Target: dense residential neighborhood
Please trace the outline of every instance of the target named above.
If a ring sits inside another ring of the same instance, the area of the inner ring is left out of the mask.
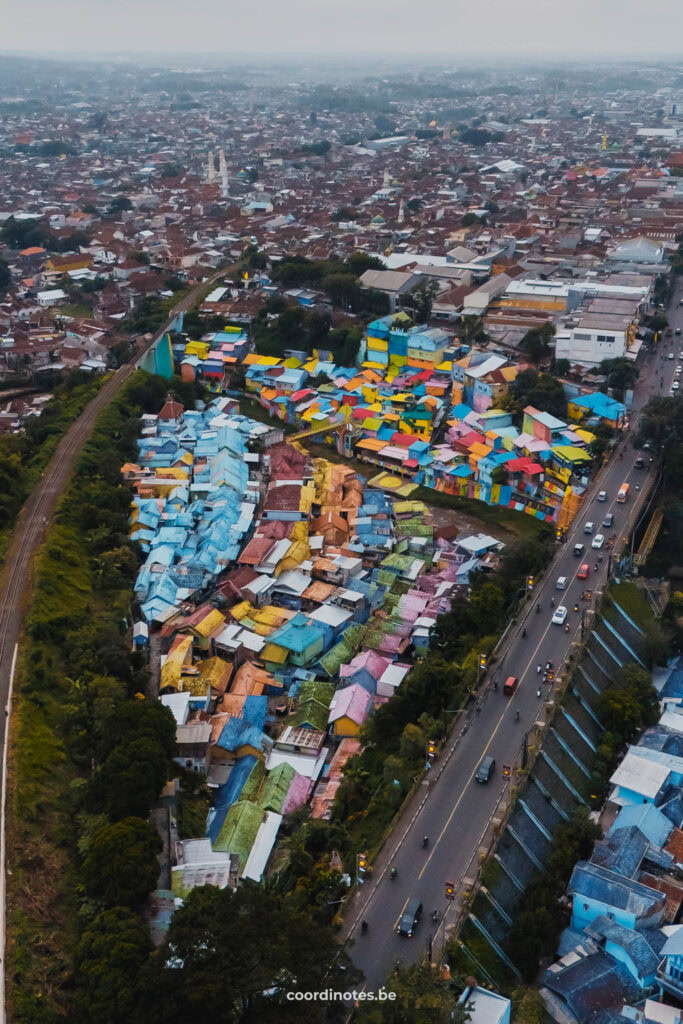
[[[683,1005],[683,487],[683,76],[674,62],[518,67],[379,60],[371,73],[338,66],[147,59],[62,60],[25,56],[0,59],[0,556],[6,563],[0,649],[5,699],[1,978],[8,1019],[25,1022],[297,1021],[304,1001],[311,1021],[507,1024],[679,1024]]]

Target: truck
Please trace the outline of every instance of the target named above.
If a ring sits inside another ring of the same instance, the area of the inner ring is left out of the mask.
[[[630,488],[630,483],[623,483],[621,486],[617,495],[617,502],[622,503],[626,502],[629,494]]]

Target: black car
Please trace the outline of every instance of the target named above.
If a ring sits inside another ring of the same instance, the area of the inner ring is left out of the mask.
[[[475,774],[475,780],[479,783],[485,784],[489,782],[492,777],[495,767],[495,759],[489,756],[485,756],[482,760]]]
[[[398,924],[397,932],[400,936],[411,937],[416,929],[422,914],[423,909],[422,904],[419,899],[414,898],[409,900],[401,917]]]

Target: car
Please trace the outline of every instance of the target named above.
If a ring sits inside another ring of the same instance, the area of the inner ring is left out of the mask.
[[[590,521],[585,523],[583,533],[589,535],[594,532],[594,523]]]
[[[675,391],[679,389],[680,385],[679,381],[674,381],[672,385],[672,390]]]
[[[495,759],[489,756],[485,756],[481,761],[475,775],[476,782],[484,784],[488,783],[492,777],[495,767]]]
[[[567,616],[567,608],[564,606],[559,606],[553,614],[552,619],[553,624],[563,625]]]
[[[645,450],[649,451],[653,450],[653,446],[651,442],[649,441],[645,441],[642,446],[643,450]]]
[[[556,589],[561,590],[565,590],[568,581],[566,576],[561,576],[557,578]]]
[[[590,568],[588,563],[583,563],[577,573],[577,578],[582,580],[588,578],[590,572]]]
[[[607,492],[603,490],[598,493],[597,500],[601,502],[605,502],[607,499]]]
[[[639,456],[635,459],[634,466],[635,469],[641,469],[645,468],[645,462],[643,458]]]
[[[406,937],[412,937],[413,933],[416,929],[422,915],[423,907],[421,901],[416,898],[411,898],[406,905],[404,910],[399,920],[397,931],[398,935]]]
[[[608,513],[605,517],[602,522],[602,526],[605,528],[611,528],[614,523],[614,513]]]
[[[513,695],[517,687],[519,681],[517,676],[509,676],[505,681],[503,689],[504,695],[509,696]]]
[[[674,376],[676,378],[680,377],[681,373],[683,372],[683,368],[681,366],[677,366]]]
[[[681,334],[681,328],[677,327],[675,330],[675,334],[676,336],[680,336]]]
[[[678,358],[679,360],[683,360],[683,350],[680,352],[679,353]]]
[[[670,352],[668,355],[668,359],[672,361],[675,357],[673,352]],[[677,331],[677,333],[680,333],[680,331]]]
[[[576,557],[582,556],[585,550],[584,545],[580,543],[576,543],[573,548],[573,552]]]
[[[592,542],[592,548],[597,549],[601,549],[604,544],[604,536],[601,534],[597,534],[594,538]]]

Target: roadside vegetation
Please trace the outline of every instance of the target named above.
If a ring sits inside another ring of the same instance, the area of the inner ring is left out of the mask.
[[[257,1022],[300,1020],[300,1006],[285,999],[289,989],[343,988],[358,980],[357,973],[333,939],[326,904],[311,914],[311,891],[292,873],[270,887],[245,885],[236,893],[209,887],[194,891],[174,916],[168,941],[182,954],[182,964],[170,969],[167,945],[155,954],[141,912],[158,879],[160,840],[148,817],[167,779],[181,773],[175,765],[175,720],[158,701],[144,699],[148,678],[143,656],[129,646],[132,588],[141,556],[127,536],[131,492],[120,480],[120,465],[135,458],[141,412],[159,412],[169,391],[187,406],[197,397],[195,386],[137,373],[99,417],[37,561],[33,595],[19,667],[10,754],[11,796],[8,808],[9,928],[7,959],[11,1017],[20,1024],[50,1024],[66,1018],[79,1024],[184,1024],[188,1019]],[[183,787],[188,806],[179,808],[182,830],[197,835],[208,804],[202,784]],[[282,942],[265,949],[262,927],[267,918]],[[208,964],[196,941],[212,935],[212,962]],[[312,1022],[324,1019],[318,1006],[307,1014]],[[336,892],[339,872],[328,871]]]
[[[0,436],[0,562],[3,558],[19,511],[52,457],[57,446],[71,425],[98,391],[106,379],[104,375],[94,376],[75,370],[55,390],[51,398],[45,405],[40,416],[31,417],[26,422],[24,432],[17,434],[4,434]]]

